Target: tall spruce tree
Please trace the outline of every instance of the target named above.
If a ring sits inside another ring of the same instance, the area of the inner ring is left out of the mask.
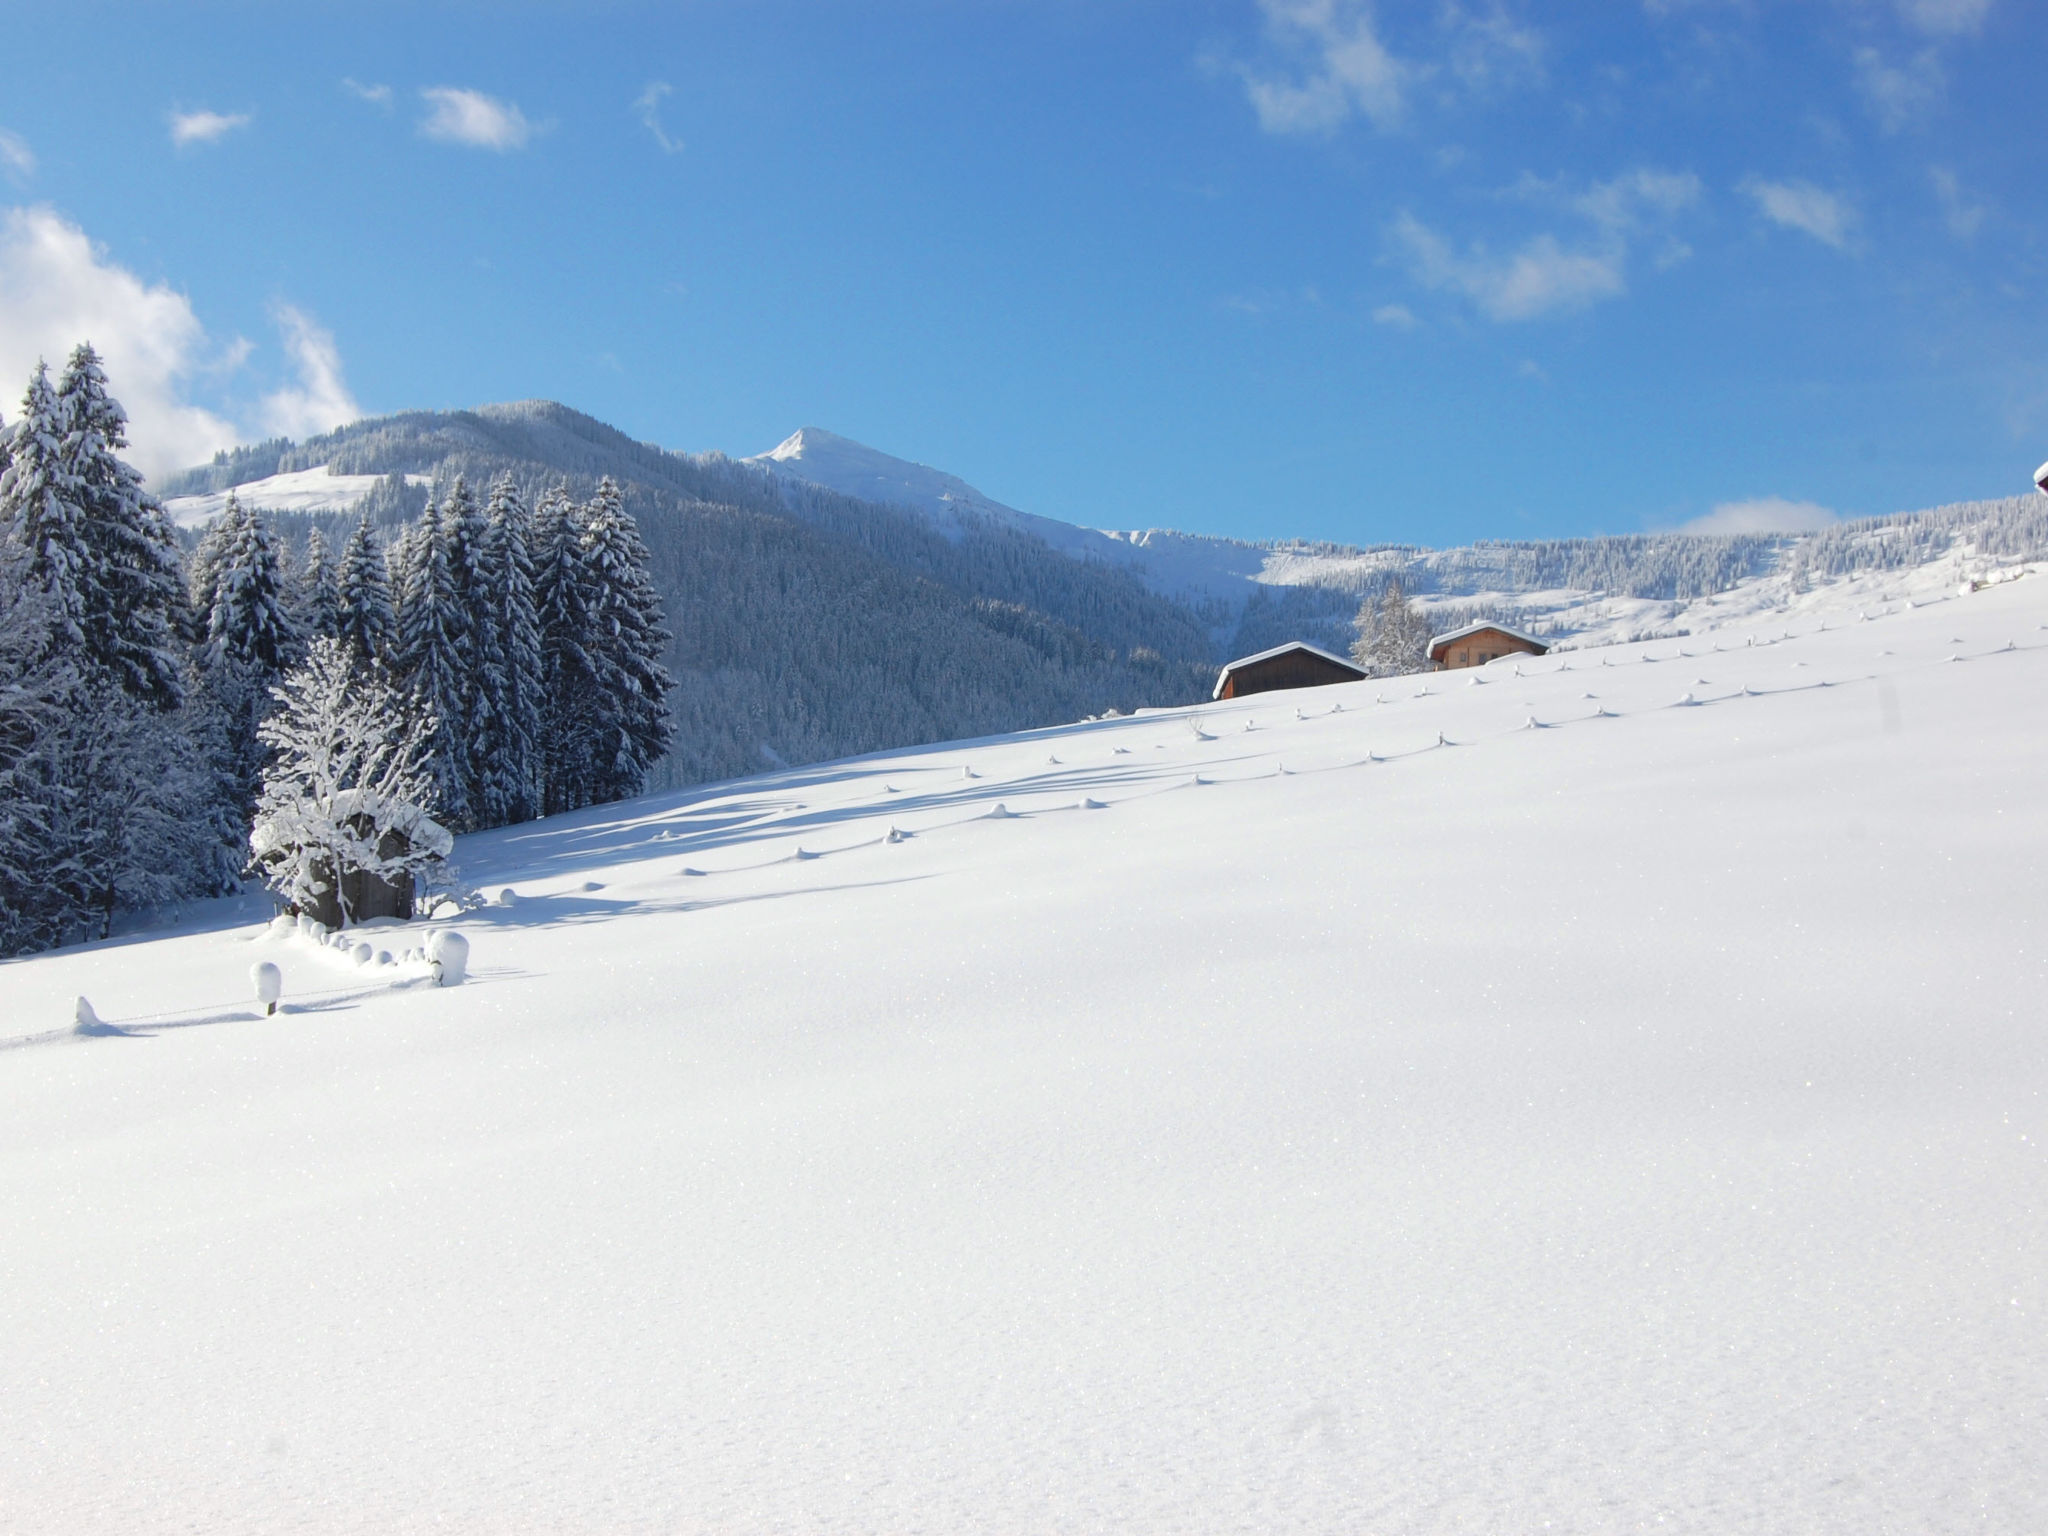
[[[338,578],[336,636],[347,644],[365,661],[384,662],[390,658],[397,634],[390,579],[386,558],[373,534],[367,514],[359,522],[344,549]]]
[[[177,706],[183,693],[176,639],[183,598],[180,560],[175,537],[161,505],[144,490],[140,475],[117,455],[126,445],[126,413],[111,395],[97,354],[89,344],[80,344],[71,355],[56,391],[62,458],[90,559],[83,617],[86,655],[130,695],[163,710]]]
[[[593,789],[593,753],[587,725],[598,705],[598,684],[591,652],[592,580],[584,559],[582,510],[572,501],[565,487],[558,486],[545,493],[535,517],[534,539],[536,603],[541,633],[544,706],[541,713],[544,813],[554,814],[591,804]]]
[[[435,722],[429,741],[426,768],[434,784],[438,819],[452,830],[469,830],[474,822],[468,792],[472,774],[465,726],[471,715],[469,620],[450,555],[450,521],[431,503],[401,546],[404,559],[399,589],[395,670],[406,686],[419,695]]]
[[[253,804],[267,752],[258,735],[258,726],[270,707],[269,689],[298,656],[299,638],[275,539],[261,510],[243,507],[232,490],[218,522],[211,575],[194,583],[208,604],[205,637],[198,650],[199,670],[208,699],[210,734],[216,742],[216,766],[231,802],[244,814]]]
[[[660,662],[670,637],[663,624],[660,599],[651,579],[649,554],[617,484],[608,476],[602,480],[583,520],[581,563],[589,581],[588,650],[596,683],[597,712],[590,723],[591,801],[606,802],[638,794],[674,737],[666,700],[674,682]]]
[[[542,778],[540,734],[544,709],[542,646],[529,542],[530,520],[515,483],[505,475],[492,488],[479,562],[480,602],[478,607],[479,711],[473,746],[479,825],[490,826],[521,822],[540,814]]]
[[[340,591],[334,563],[321,530],[315,526],[308,534],[306,557],[299,576],[298,626],[303,637],[309,641],[315,636],[338,637],[340,621]]]
[[[10,463],[0,478],[0,530],[21,555],[16,579],[44,596],[36,610],[49,645],[83,652],[88,615],[92,557],[70,462],[64,451],[64,428],[61,411],[44,365],[39,362],[25,392],[21,416],[9,433]]]

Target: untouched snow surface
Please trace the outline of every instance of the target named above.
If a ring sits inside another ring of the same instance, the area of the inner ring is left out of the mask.
[[[332,474],[325,465],[309,469],[292,471],[235,486],[234,493],[243,505],[272,511],[323,512],[354,510],[384,476]],[[164,504],[175,525],[199,528],[223,511],[229,492],[221,492],[173,498]],[[409,484],[431,485],[431,476],[407,475]]]
[[[467,915],[469,983],[433,990],[418,963],[366,968],[257,926],[198,928],[0,966],[0,1210],[0,1529],[27,1531],[952,1532],[2026,1532],[2048,1530],[2048,1041],[2044,1041],[2048,579],[1907,608],[1900,604],[1420,678],[1308,690],[795,770],[463,840],[467,875],[516,899]],[[261,959],[283,968],[284,1010],[262,1018],[246,978]],[[72,1037],[75,993],[123,1036]],[[423,942],[417,925],[365,934],[396,954]]]

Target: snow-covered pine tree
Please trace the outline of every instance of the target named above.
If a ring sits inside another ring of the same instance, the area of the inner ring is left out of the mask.
[[[182,698],[181,667],[176,642],[183,596],[178,545],[162,507],[144,490],[140,474],[117,455],[126,445],[126,414],[110,393],[95,349],[83,342],[73,351],[55,393],[62,438],[62,459],[90,558],[84,615],[85,649],[90,662],[109,673],[129,695],[163,710],[175,707]]]
[[[229,662],[252,665],[264,678],[266,687],[293,662],[300,637],[291,612],[292,599],[275,538],[260,509],[241,507],[232,490],[221,518],[230,527],[219,553],[219,563],[212,580],[205,652],[209,667]]]
[[[66,725],[65,707],[75,690],[76,674],[68,651],[50,644],[53,598],[27,576],[27,552],[0,536],[0,956],[19,954],[60,942],[71,923],[62,892],[51,880],[62,859],[60,824],[65,798],[55,776],[57,738]]]
[[[17,579],[45,596],[37,611],[50,644],[69,650],[84,650],[92,559],[70,464],[65,454],[62,413],[44,365],[39,362],[25,392],[21,415],[9,433],[10,463],[0,478],[0,531],[21,556]]]
[[[602,480],[583,517],[582,564],[591,579],[588,648],[593,664],[598,712],[590,722],[592,776],[590,801],[607,802],[638,794],[673,740],[673,725],[666,702],[674,682],[660,661],[671,638],[663,623],[660,598],[651,578],[649,554],[617,484],[608,476]]]
[[[351,535],[343,554],[338,578],[336,636],[351,645],[364,660],[382,662],[389,658],[397,635],[387,560],[371,531],[369,520],[365,515]]]
[[[1372,677],[1387,677],[1429,670],[1428,646],[1431,635],[1428,620],[1409,600],[1398,577],[1393,577],[1377,600],[1368,597],[1361,605],[1355,620],[1359,635],[1352,652],[1352,659]]]
[[[473,820],[468,795],[471,774],[464,725],[471,717],[468,619],[450,558],[449,524],[431,503],[403,543],[404,564],[399,593],[394,669],[403,685],[422,697],[434,720],[426,768],[433,781],[438,818],[453,830],[468,830]]]
[[[340,605],[339,583],[333,560],[321,530],[315,526],[308,534],[306,556],[299,575],[297,620],[301,635],[309,639],[317,635],[335,636],[339,635]]]
[[[535,596],[541,634],[544,707],[541,714],[544,814],[554,814],[591,804],[593,771],[591,741],[585,726],[598,708],[598,685],[591,653],[593,581],[584,559],[583,514],[563,486],[545,492],[534,519]]]
[[[310,642],[304,661],[272,692],[278,706],[262,725],[263,739],[272,752],[250,840],[254,864],[266,882],[289,902],[302,907],[318,905],[331,892],[341,903],[341,919],[349,921],[346,876],[358,870],[389,880],[401,877],[431,885],[444,875],[453,839],[432,816],[436,783],[431,761],[436,723],[421,697],[394,689],[386,670],[366,662],[351,645],[322,636]]]
[[[514,481],[504,475],[492,487],[478,566],[477,636],[479,709],[472,746],[478,825],[497,826],[528,820],[541,813],[540,734],[543,714],[542,649],[529,542],[529,518]]]

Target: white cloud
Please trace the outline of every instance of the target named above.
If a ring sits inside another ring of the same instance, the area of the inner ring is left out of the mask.
[[[1698,201],[1703,187],[1696,175],[1640,168],[1575,191],[1562,182],[1525,177],[1508,195],[1576,214],[1591,226],[1590,235],[1569,243],[1550,233],[1538,234],[1510,253],[1495,253],[1481,242],[1462,253],[1410,213],[1402,212],[1391,232],[1414,276],[1428,287],[1461,293],[1492,319],[1504,321],[1530,320],[1553,311],[1579,308],[1626,292],[1626,268],[1634,241],[1648,231],[1659,230]]]
[[[1512,254],[1496,257],[1479,245],[1466,255],[1457,254],[1442,238],[1405,211],[1395,222],[1393,237],[1406,249],[1413,274],[1428,287],[1462,293],[1493,319],[1506,321],[1529,320],[1553,310],[1576,308],[1623,293],[1626,287],[1618,251],[1568,251],[1550,234],[1539,235]]]
[[[89,340],[102,355],[114,393],[129,414],[130,461],[151,477],[204,461],[218,450],[267,432],[321,430],[359,414],[343,385],[332,338],[301,313],[281,305],[276,314],[299,381],[261,400],[252,414],[256,430],[242,430],[223,416],[192,401],[189,388],[196,379],[217,379],[240,370],[252,348],[241,340],[224,349],[212,346],[188,299],[165,284],[150,284],[109,259],[80,228],[47,207],[9,209],[0,218],[0,395],[11,418],[21,389],[39,358],[58,370],[77,342]]]
[[[1401,330],[1414,330],[1421,323],[1407,306],[1397,303],[1389,303],[1373,310],[1371,317],[1375,323]]]
[[[181,147],[197,143],[211,143],[251,123],[252,115],[245,113],[223,114],[204,109],[188,113],[172,112],[169,119],[173,143]]]
[[[1464,86],[1485,94],[1522,79],[1540,80],[1544,72],[1545,43],[1540,33],[1513,18],[1497,4],[1482,14],[1474,14],[1453,0],[1442,9],[1442,24],[1450,39],[1449,64]]]
[[[681,152],[685,147],[683,141],[671,138],[664,128],[660,118],[659,109],[661,100],[672,93],[673,89],[667,82],[656,81],[650,83],[633,104],[640,119],[663,151],[669,154]]]
[[[36,158],[25,140],[10,130],[0,129],[0,168],[4,168],[10,179],[18,182],[32,176],[36,169]]]
[[[366,84],[345,76],[341,82],[343,88],[360,99],[389,110],[393,102],[393,90],[388,84]]]
[[[1703,516],[1684,524],[1681,531],[1708,534],[1799,533],[1816,531],[1839,521],[1839,514],[1817,503],[1769,496],[1747,500],[1719,503]]]
[[[1854,56],[1859,86],[1886,133],[1894,133],[1925,120],[1943,100],[1946,87],[1945,75],[1933,48],[1923,49],[1904,67],[1889,65],[1874,48],[1859,48]]]
[[[363,413],[343,382],[339,353],[332,335],[295,306],[279,303],[273,307],[273,316],[299,377],[298,386],[279,389],[262,399],[258,418],[264,433],[297,438],[320,434],[360,418]]]
[[[1763,215],[1778,225],[1796,230],[1839,250],[1847,250],[1857,225],[1857,212],[1849,200],[1803,181],[1773,182],[1752,176],[1742,184],[1742,190],[1754,199]]]
[[[1991,7],[1992,0],[1898,0],[1898,11],[1907,23],[1930,35],[1959,35],[1978,31]]]
[[[1974,240],[1988,212],[1984,205],[1968,200],[1952,170],[1937,167],[1931,170],[1930,177],[1948,228],[1955,237],[1966,242]]]
[[[1379,40],[1371,7],[1362,0],[1259,0],[1271,33],[1285,50],[1302,58],[1306,68],[1279,73],[1259,73],[1247,68],[1239,71],[1262,126],[1270,132],[1315,132],[1332,130],[1357,112],[1383,128],[1393,126],[1403,116],[1409,68],[1393,56]]]
[[[419,126],[425,135],[436,140],[502,152],[523,147],[540,127],[527,119],[518,106],[470,89],[449,87],[431,87],[420,92],[433,109]]]

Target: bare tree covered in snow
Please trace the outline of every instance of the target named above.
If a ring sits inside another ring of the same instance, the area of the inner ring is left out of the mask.
[[[435,885],[448,878],[452,836],[430,815],[437,787],[429,759],[437,721],[419,696],[398,692],[380,667],[365,662],[340,641],[321,636],[310,644],[304,661],[271,691],[279,707],[258,729],[274,756],[265,775],[250,843],[255,867],[267,884],[289,903],[313,907],[331,892],[340,900],[344,921],[350,919],[347,876],[358,871],[394,884]]]

